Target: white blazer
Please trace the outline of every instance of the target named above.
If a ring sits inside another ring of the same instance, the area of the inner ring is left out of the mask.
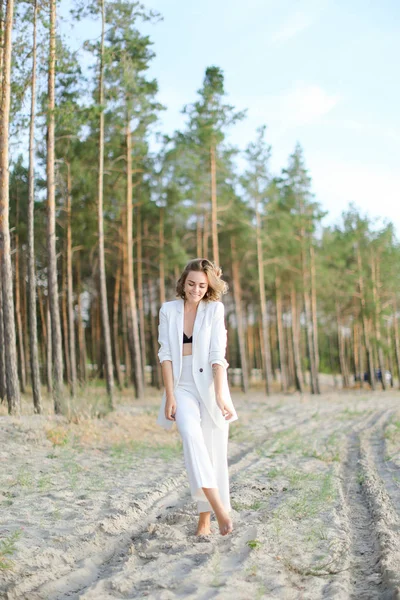
[[[227,422],[224,418],[216,402],[212,364],[218,363],[224,366],[223,397],[228,406],[232,411],[233,415],[229,422],[235,421],[238,417],[231,398],[227,376],[227,368],[229,364],[225,358],[227,339],[227,333],[224,320],[224,304],[219,301],[206,301],[202,299],[199,304],[193,328],[192,361],[193,377],[198,390],[203,401],[215,424],[219,427],[225,427]],[[184,299],[179,299],[163,303],[159,312],[158,340],[160,347],[158,354],[160,364],[165,360],[172,360],[174,390],[178,384],[182,368],[182,351],[184,323]],[[170,429],[174,422],[166,419],[165,415],[166,393],[164,389],[160,408],[157,423],[166,429]]]

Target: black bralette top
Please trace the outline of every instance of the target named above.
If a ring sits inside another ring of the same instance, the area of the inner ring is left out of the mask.
[[[185,333],[183,333],[183,334],[183,343],[192,343],[193,334],[189,339]]]

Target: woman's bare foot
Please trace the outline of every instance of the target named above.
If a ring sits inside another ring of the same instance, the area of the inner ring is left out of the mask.
[[[197,529],[196,534],[198,536],[203,535],[208,536],[206,535],[210,535],[211,531],[211,525],[210,527],[211,519],[211,514],[210,512],[206,512],[204,513],[200,513],[199,516],[199,520]]]
[[[208,488],[202,487],[206,497],[214,511],[219,527],[221,535],[225,536],[226,535],[232,532],[233,528],[232,520],[230,519],[229,514],[225,508],[222,502],[217,488]]]
[[[221,535],[225,536],[233,531],[233,525],[232,521],[227,513],[225,511],[217,515],[216,513],[216,515]]]

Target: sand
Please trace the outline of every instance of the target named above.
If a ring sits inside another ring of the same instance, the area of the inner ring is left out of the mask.
[[[273,598],[286,599],[389,599],[400,598],[400,393],[357,390],[326,393],[318,397],[291,395],[266,398],[261,390],[247,394],[232,392],[240,420],[231,425],[229,448],[234,530],[230,536],[221,537],[214,519],[212,536],[196,538],[196,508],[189,495],[178,432],[165,432],[154,424],[160,395],[149,392],[144,405],[128,398],[120,398],[116,411],[101,419],[82,416],[71,421],[49,414],[34,417],[27,406],[21,418],[0,415],[0,598],[57,600],[75,599],[96,600],[140,598],[171,600],[179,598],[237,600]]]

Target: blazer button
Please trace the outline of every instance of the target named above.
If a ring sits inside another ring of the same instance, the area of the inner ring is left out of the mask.
[[[199,371],[202,372],[203,372],[203,368],[200,368]]]

